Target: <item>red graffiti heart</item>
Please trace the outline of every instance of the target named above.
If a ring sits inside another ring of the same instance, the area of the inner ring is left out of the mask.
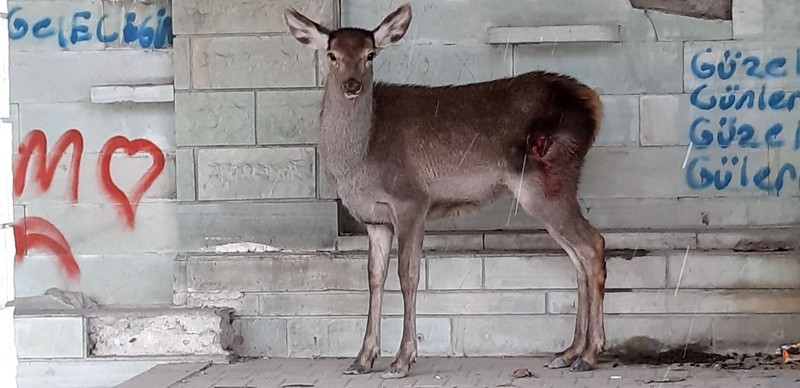
[[[165,156],[161,149],[149,140],[143,139],[130,140],[122,136],[116,136],[108,140],[101,151],[99,163],[101,183],[103,188],[112,200],[119,206],[120,212],[126,223],[131,228],[135,228],[135,220],[136,210],[142,197],[164,170],[165,164]],[[128,195],[115,184],[111,175],[111,160],[114,152],[120,149],[124,150],[130,157],[140,153],[149,153],[153,159],[153,163],[133,188]]]

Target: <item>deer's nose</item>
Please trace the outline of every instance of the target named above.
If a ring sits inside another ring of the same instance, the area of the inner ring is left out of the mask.
[[[362,84],[358,81],[352,78],[346,81],[342,84],[342,88],[344,92],[347,96],[351,96],[355,97],[359,94],[362,88]]]

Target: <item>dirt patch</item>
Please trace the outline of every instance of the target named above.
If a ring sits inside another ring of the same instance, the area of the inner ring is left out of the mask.
[[[760,353],[752,354],[740,354],[736,353],[720,354],[688,349],[673,349],[655,354],[619,354],[614,356],[614,366],[623,365],[651,365],[655,366],[668,365],[703,367],[712,367],[716,369],[736,370],[763,369],[800,369],[800,364],[796,362],[783,363],[781,357],[776,355]]]

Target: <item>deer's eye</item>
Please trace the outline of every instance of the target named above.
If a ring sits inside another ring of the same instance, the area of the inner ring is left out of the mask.
[[[371,61],[375,58],[375,54],[374,52],[370,52],[369,54],[368,52],[366,59],[367,57],[367,61]]]
[[[336,58],[334,54],[332,53],[328,53],[327,55],[330,60],[334,62],[336,61]]]

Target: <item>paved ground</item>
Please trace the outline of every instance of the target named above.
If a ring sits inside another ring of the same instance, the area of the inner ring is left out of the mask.
[[[800,370],[774,366],[748,370],[718,370],[712,367],[664,366],[615,366],[610,362],[604,364],[594,371],[576,374],[563,370],[549,370],[545,368],[546,358],[420,358],[407,378],[399,380],[382,380],[379,373],[357,376],[343,376],[341,370],[349,365],[349,360],[255,360],[228,365],[215,365],[176,384],[163,386],[173,388],[364,388],[415,387],[419,388],[460,387],[655,387],[661,388],[684,387],[720,388],[745,387],[800,387]],[[528,368],[535,377],[515,378],[511,375],[519,368]],[[388,367],[391,359],[379,359],[376,366],[378,372]]]

